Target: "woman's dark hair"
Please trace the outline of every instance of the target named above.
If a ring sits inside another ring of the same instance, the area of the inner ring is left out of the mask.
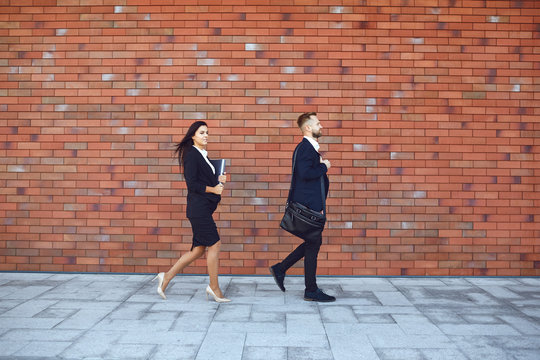
[[[180,167],[183,165],[185,152],[189,150],[194,143],[192,138],[201,126],[207,126],[206,122],[202,121],[196,121],[190,126],[187,132],[182,140],[176,146],[175,155],[178,154],[178,158]]]

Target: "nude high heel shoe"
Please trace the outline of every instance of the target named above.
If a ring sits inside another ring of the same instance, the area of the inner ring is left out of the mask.
[[[164,280],[164,276],[165,274],[166,273],[162,272],[158,274],[151,280],[153,281],[157,279],[159,279],[158,283],[157,292],[162,298],[166,300],[167,298],[162,289],[162,285]]]
[[[207,301],[210,294],[214,299],[216,302],[221,303],[229,302],[232,300],[225,298],[221,298],[216,295],[210,287],[209,284],[206,289]]]

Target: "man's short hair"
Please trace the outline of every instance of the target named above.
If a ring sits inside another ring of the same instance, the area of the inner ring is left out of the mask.
[[[297,120],[298,127],[301,129],[302,129],[303,125],[309,120],[311,116],[315,116],[318,114],[315,112],[307,112],[309,113],[304,113],[299,116]]]

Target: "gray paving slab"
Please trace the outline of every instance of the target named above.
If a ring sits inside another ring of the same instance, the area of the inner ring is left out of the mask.
[[[334,357],[330,349],[322,348],[316,348],[294,347],[288,347],[288,359],[308,360],[334,360]]]
[[[540,304],[537,305],[539,306],[531,307],[521,307],[520,310],[523,313],[537,320],[540,319]]]
[[[0,315],[8,311],[25,302],[25,300],[15,299],[7,299],[0,297]],[[1,290],[1,286],[0,284],[0,288]]]
[[[522,334],[527,335],[540,335],[540,323],[534,322],[529,318],[523,316],[507,315],[499,315],[498,318],[511,326]]]
[[[320,314],[286,314],[286,330],[287,334],[325,334],[326,332]]]
[[[492,359],[497,360],[516,359],[511,355],[515,353],[516,349],[505,348],[499,345],[495,342],[485,341],[485,338],[481,336],[469,336],[465,337],[451,337],[451,339],[461,352],[467,355],[468,359]],[[518,349],[521,350],[529,350],[527,349]]]
[[[398,291],[388,291],[384,292],[380,291],[374,291],[373,293],[377,298],[378,301],[383,305],[390,306],[394,305],[395,306],[413,306],[408,299]]]
[[[117,331],[135,331],[138,329],[145,329],[145,331],[164,331],[169,329],[173,324],[173,320],[140,320],[108,319],[104,319],[95,325],[93,329],[104,331],[106,330]]]
[[[241,360],[246,337],[246,333],[230,332],[209,332],[203,341],[195,359],[198,360],[211,360],[220,359]]]
[[[223,322],[213,321],[209,328],[207,332],[222,333],[275,333],[282,334],[290,330],[289,328],[284,326],[283,323],[267,322],[253,322],[255,321],[243,322],[239,321],[237,322],[233,321]]]
[[[341,305],[334,306],[322,307],[320,310],[323,323],[356,323],[358,320],[351,306]]]
[[[0,316],[3,317],[28,317],[30,318],[48,308],[57,302],[53,300],[37,300],[33,299],[25,302],[7,311]]]
[[[0,317],[0,329],[12,329],[14,326],[18,329],[51,329],[62,321],[62,319],[56,318],[43,318],[9,317]]]
[[[124,332],[118,331],[103,331],[96,330],[92,331],[87,331],[84,335],[72,342],[73,343],[60,354],[61,358],[74,359],[99,358],[104,359],[104,356],[110,348],[118,344],[118,341],[122,336]],[[47,354],[43,354],[44,357]]]
[[[337,334],[328,333],[328,339],[330,348],[335,360],[378,360],[379,358],[367,335],[349,334]]]
[[[484,285],[478,287],[480,288],[493,296],[493,297],[501,299],[508,299],[512,300],[517,299],[521,299],[522,297],[520,294],[511,290],[507,287],[503,286]]]
[[[225,321],[248,321],[250,317],[252,306],[251,304],[236,304],[236,300],[235,303],[231,303],[226,307],[224,306],[219,308],[215,313],[214,320],[222,322]]]
[[[279,323],[285,324],[286,322],[286,314],[284,313],[270,313],[256,312],[252,312],[250,319],[250,321],[258,322]]]
[[[411,335],[405,334],[401,335],[393,333],[392,334],[377,333],[373,334],[367,334],[374,348],[402,348],[406,349],[419,348],[452,348],[457,347],[450,338],[444,335]]]
[[[157,345],[145,344],[117,344],[110,347],[103,355],[103,359],[146,359],[150,358],[156,346]]]
[[[420,349],[402,348],[383,348],[377,350],[378,357],[375,359],[386,360],[425,360]],[[442,360],[445,358],[439,358]],[[353,358],[350,359],[353,360]]]
[[[470,359],[459,349],[453,348],[446,348],[442,349],[419,349],[419,352],[423,355],[422,359],[431,360],[451,359],[452,360],[466,360]]]
[[[149,282],[153,276],[145,274],[105,274],[0,272],[0,359],[27,359],[60,358],[68,360],[89,359],[221,359],[255,360],[292,359],[335,360],[451,359],[455,360],[530,359],[538,360],[540,352],[540,278],[350,277],[319,277],[319,286],[339,299],[334,303],[320,304],[303,301],[303,276],[287,276],[285,283],[288,292],[279,292],[271,276],[221,276],[220,283],[224,293],[234,301],[224,305],[207,300],[205,292],[208,276],[177,276],[167,290],[168,300],[161,299],[155,292],[156,283]]]
[[[148,311],[152,304],[144,303],[127,303],[122,306],[117,308],[110,313],[108,318],[113,319],[141,319]]]
[[[150,333],[146,331],[126,331],[128,332],[123,332],[117,342],[119,343],[132,344],[148,344],[163,345],[182,346],[187,345],[200,346],[206,335],[206,331],[204,332],[159,331],[153,331]]]
[[[162,345],[157,345],[155,349],[154,353],[150,359],[155,360],[191,360],[196,358],[199,349],[199,345],[176,345],[164,344]]]
[[[280,360],[287,359],[287,347],[267,347],[261,346],[257,347],[253,346],[245,346],[243,353],[242,360]]]
[[[325,324],[325,329],[327,334],[340,335],[360,335],[358,336],[367,335],[381,335],[387,337],[402,336],[404,333],[400,326],[394,323],[375,323],[357,323],[353,324],[349,323],[329,323]]]
[[[395,324],[395,321],[391,314],[357,314],[356,317],[357,321],[363,324],[367,324],[371,323],[376,324]]]
[[[538,360],[539,354],[537,350],[519,349],[512,353],[514,359],[521,360]]]
[[[206,332],[212,323],[214,318],[215,312],[210,310],[204,310],[198,311],[182,312],[176,319],[171,329],[175,331],[196,332]]]
[[[14,282],[12,281],[1,286],[2,290],[0,293],[0,299],[10,299],[14,300],[17,299],[24,300],[28,300],[33,299],[42,294],[54,288],[51,286],[30,286],[25,287],[25,285],[19,283],[15,286],[8,285]]]
[[[2,336],[2,340],[23,341],[37,341],[46,339],[49,341],[58,341],[62,342],[73,341],[79,338],[84,332],[80,330],[64,330],[52,329],[48,330],[36,329],[13,329],[7,333]]]
[[[370,315],[379,314],[418,314],[422,312],[415,306],[387,306],[381,305],[379,306],[352,306],[353,311],[357,314],[366,314]]]
[[[537,287],[540,286],[540,277],[526,277],[524,278],[517,278],[517,281],[522,284],[526,285],[535,286]]]
[[[71,341],[52,341],[48,340],[46,341],[33,341],[16,352],[12,354],[14,358],[15,357],[38,357],[45,353],[50,357],[55,357],[64,351],[67,347],[71,345]]]
[[[5,340],[0,340],[0,357],[8,357],[10,356],[21,349],[29,344],[29,342],[25,341],[15,340],[17,341]]]
[[[248,333],[246,339],[246,346],[267,346],[290,347],[307,347],[326,348],[329,346],[327,336],[322,334],[319,335],[315,334],[296,334],[280,333],[282,334],[274,333]]]
[[[429,318],[434,324],[463,324],[467,323],[464,317],[449,309],[437,309],[433,310],[429,309],[422,312],[425,316]]]
[[[426,335],[442,335],[441,330],[436,326],[427,318],[423,315],[408,315],[394,314],[392,316],[398,325],[405,334]]]
[[[101,321],[109,314],[110,314],[110,310],[106,308],[100,309],[89,309],[81,308],[83,309],[76,310],[76,312],[70,316],[65,318],[62,322],[58,324],[55,328],[62,329],[83,329],[83,330],[92,328]]]
[[[483,324],[479,324],[461,325],[449,324],[451,325],[439,325],[439,327],[445,334],[452,335],[496,335],[494,336],[503,335],[519,335],[519,332],[514,329],[508,325],[496,325],[492,324],[488,325]]]

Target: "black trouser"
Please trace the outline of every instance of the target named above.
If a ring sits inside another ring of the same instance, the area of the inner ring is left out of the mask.
[[[317,263],[317,259],[321,244],[322,244],[322,237],[317,241],[303,242],[280,263],[278,265],[281,270],[285,272],[302,258],[304,258],[305,286],[307,292],[313,292],[317,290],[316,275]]]

